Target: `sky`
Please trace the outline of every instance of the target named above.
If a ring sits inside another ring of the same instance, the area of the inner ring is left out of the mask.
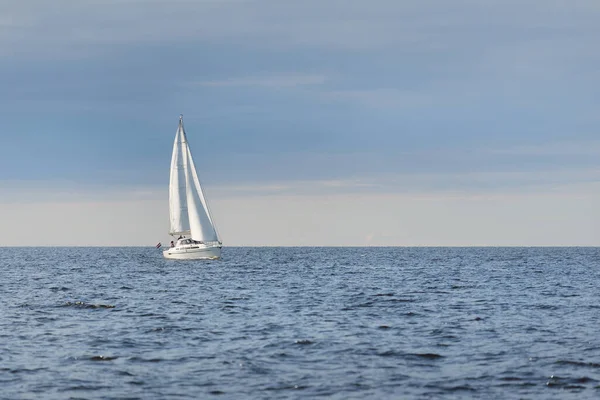
[[[597,44],[600,33],[600,3],[596,0],[403,0],[76,0],[0,0],[0,245],[152,246],[168,240],[168,186],[170,157],[179,114],[183,115],[198,172],[225,246],[600,246],[600,55]]]

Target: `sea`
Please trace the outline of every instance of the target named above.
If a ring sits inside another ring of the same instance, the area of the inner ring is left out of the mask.
[[[225,247],[219,261],[176,261],[163,259],[160,250],[149,248],[24,248],[0,248],[0,399],[516,399],[600,399],[600,248],[457,248],[403,247],[329,248]]]

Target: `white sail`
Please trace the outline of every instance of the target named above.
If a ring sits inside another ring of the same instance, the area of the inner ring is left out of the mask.
[[[188,207],[188,213],[190,220],[191,235],[194,240],[200,240],[205,242],[220,241],[217,231],[210,212],[208,204],[201,187],[191,152],[188,147],[188,176],[190,183],[188,186],[188,204],[193,200],[194,207]],[[192,218],[192,213],[196,214],[197,218]]]
[[[209,210],[208,204],[202,190],[197,174],[183,125],[181,116],[174,144],[171,167],[169,198],[171,227],[170,235],[191,235],[192,239],[205,242],[213,242],[220,241]]]
[[[183,129],[182,119],[180,118],[179,126],[175,138],[172,155],[170,175],[169,195],[170,217],[170,235],[177,235],[188,234],[190,230],[186,196],[185,161],[187,157],[187,153],[185,149],[187,145]]]

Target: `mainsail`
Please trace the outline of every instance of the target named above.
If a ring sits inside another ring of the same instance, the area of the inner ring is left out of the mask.
[[[191,235],[192,239],[205,242],[220,241],[204,195],[199,181],[188,143],[181,115],[174,143],[171,164],[169,194],[170,220],[170,235]]]

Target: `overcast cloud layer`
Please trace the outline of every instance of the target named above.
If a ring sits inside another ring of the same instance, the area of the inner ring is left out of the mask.
[[[34,202],[66,195],[76,199],[113,193],[112,202],[129,190],[166,191],[171,148],[179,113],[183,113],[201,179],[215,198],[242,202],[246,196],[340,196],[363,196],[477,195],[507,196],[530,194],[543,203],[544,196],[570,185],[579,189],[567,193],[592,200],[600,178],[600,55],[596,46],[600,33],[600,5],[598,1],[491,0],[367,1],[153,0],[54,1],[1,1],[0,7],[0,204],[15,207],[15,198]],[[600,243],[600,234],[581,229],[577,243]],[[598,212],[590,206],[588,219],[600,225]],[[242,228],[230,222],[230,237]],[[392,203],[385,203],[389,215],[396,211]],[[524,206],[519,209],[523,216],[533,211]],[[390,239],[379,243],[413,243]],[[583,221],[579,214],[568,221]],[[349,214],[357,205],[347,204]],[[434,239],[430,243],[452,243]]]

